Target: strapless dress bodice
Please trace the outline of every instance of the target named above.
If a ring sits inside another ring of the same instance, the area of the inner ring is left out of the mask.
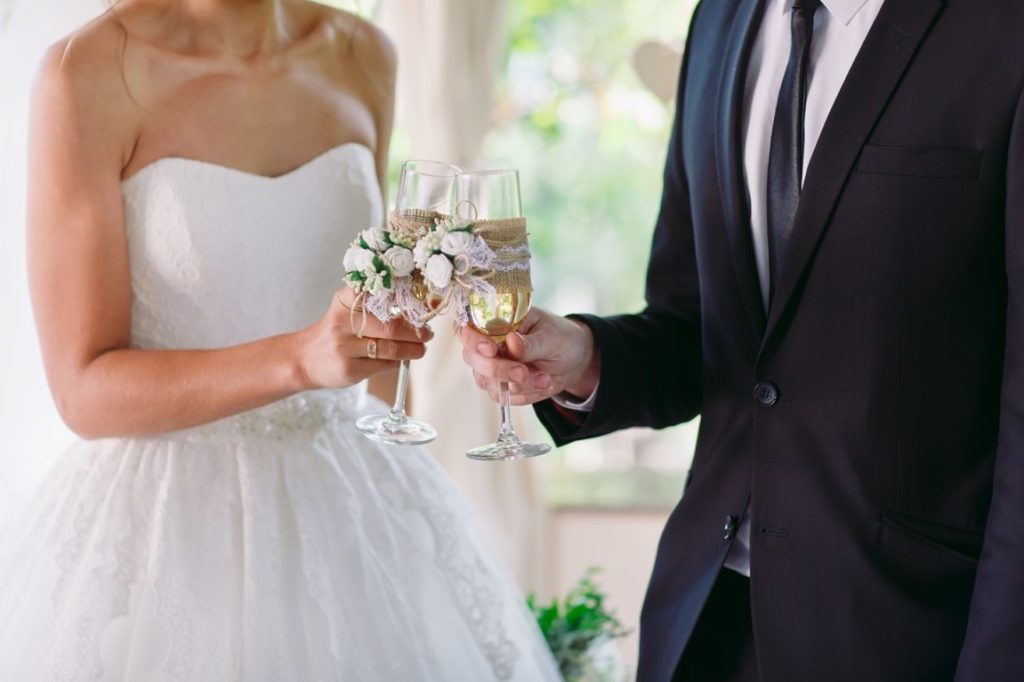
[[[131,276],[132,302],[132,346],[142,348],[213,348],[233,345],[302,328],[322,317],[343,280],[342,254],[359,231],[382,221],[381,195],[372,152],[362,144],[350,143],[334,147],[285,175],[268,177],[200,161],[170,156],[150,164],[122,183]]]

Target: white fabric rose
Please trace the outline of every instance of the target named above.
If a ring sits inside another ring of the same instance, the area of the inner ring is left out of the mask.
[[[470,232],[462,231],[453,231],[444,235],[440,247],[442,252],[449,255],[454,256],[467,254],[474,242],[474,237]]]
[[[430,257],[426,264],[424,271],[424,276],[429,283],[436,289],[444,289],[449,285],[453,272],[453,267],[451,262],[446,256],[439,254],[435,254]]]
[[[433,254],[434,248],[426,237],[417,242],[413,252],[415,266],[421,270],[425,269],[427,262]]]
[[[387,250],[382,257],[385,263],[391,267],[393,276],[398,277],[407,277],[412,273],[414,266],[414,255],[412,251],[404,247],[394,246]]]
[[[389,246],[386,237],[385,232],[382,228],[374,227],[363,231],[361,235],[362,239],[370,249],[379,252],[384,252]]]
[[[343,266],[347,272],[360,272],[369,268],[372,264],[374,253],[357,245],[349,248],[344,255]]]

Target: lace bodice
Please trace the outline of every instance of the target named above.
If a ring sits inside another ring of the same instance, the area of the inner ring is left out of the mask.
[[[132,346],[143,348],[214,348],[238,344],[308,326],[324,314],[343,278],[342,255],[359,230],[382,221],[381,196],[372,153],[362,144],[350,143],[333,148],[285,175],[270,178],[200,161],[171,157],[149,164],[122,184],[132,286]]]

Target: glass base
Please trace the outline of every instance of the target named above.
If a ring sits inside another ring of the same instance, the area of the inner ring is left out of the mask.
[[[551,449],[550,445],[537,443],[525,443],[517,441],[503,443],[499,442],[471,449],[465,454],[469,459],[484,461],[515,460],[533,457],[548,453]]]
[[[367,437],[378,442],[395,445],[420,445],[432,442],[437,436],[437,430],[428,423],[407,417],[396,419],[389,414],[364,416],[356,421],[356,428]]]

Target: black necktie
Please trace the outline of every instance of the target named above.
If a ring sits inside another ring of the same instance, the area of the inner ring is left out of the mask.
[[[791,23],[791,48],[788,63],[780,91],[771,135],[767,187],[767,214],[770,267],[770,280],[769,302],[773,295],[788,245],[800,197],[803,163],[804,121],[807,87],[807,73],[813,29],[814,14],[820,5],[820,0],[793,0]]]

